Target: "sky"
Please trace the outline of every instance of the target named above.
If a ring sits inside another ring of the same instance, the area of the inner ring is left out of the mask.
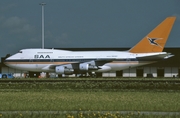
[[[4,57],[8,54],[13,54],[17,52],[21,49],[32,48],[42,48],[42,8],[39,3],[45,2],[44,10],[45,30],[45,48],[114,48],[133,47],[137,43],[145,36],[154,28],[168,16],[176,16],[177,18],[165,47],[180,47],[180,0],[111,0],[43,0],[1,0],[0,5],[0,57]]]

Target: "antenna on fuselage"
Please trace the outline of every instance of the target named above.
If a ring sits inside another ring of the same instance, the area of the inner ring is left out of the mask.
[[[47,4],[43,2],[42,3],[38,4],[42,6],[42,49],[44,49],[44,6]]]

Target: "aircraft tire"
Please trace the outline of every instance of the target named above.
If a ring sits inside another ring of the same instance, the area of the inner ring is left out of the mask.
[[[91,74],[92,79],[93,78],[97,78],[97,75],[95,74]]]

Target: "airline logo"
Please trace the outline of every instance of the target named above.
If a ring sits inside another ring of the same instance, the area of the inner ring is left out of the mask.
[[[162,49],[162,46],[161,46],[155,41],[163,38],[153,38],[147,37],[147,38],[149,41],[151,45],[155,45],[161,47]]]
[[[45,59],[49,58],[50,60],[50,56],[48,55],[34,55],[34,58],[37,59]]]

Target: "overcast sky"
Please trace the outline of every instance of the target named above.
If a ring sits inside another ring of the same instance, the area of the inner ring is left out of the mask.
[[[167,42],[166,47],[180,47],[180,0],[44,0],[46,4],[44,10],[45,8],[45,48],[105,48],[132,47],[168,16],[177,16],[177,18],[171,33]],[[21,49],[30,48],[42,48],[41,27],[41,7],[39,4],[42,0],[1,0],[0,5],[0,57],[6,56],[6,54],[12,54],[17,52]]]

